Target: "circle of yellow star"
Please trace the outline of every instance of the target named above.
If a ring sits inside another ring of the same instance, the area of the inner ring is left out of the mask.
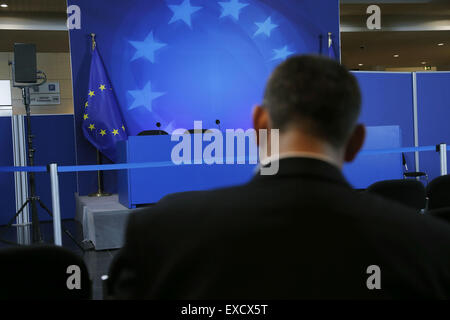
[[[99,89],[103,92],[106,88],[106,86],[102,84],[103,85],[100,85]]]
[[[100,134],[103,136],[107,135],[106,134],[106,130],[100,130]]]
[[[84,120],[87,120],[89,118],[88,115],[89,114],[84,114],[83,118],[84,116]]]
[[[91,97],[95,96],[95,92],[93,91],[89,91],[89,96]]]
[[[118,129],[114,129],[112,133],[113,133],[114,136],[118,135],[119,133]]]
[[[90,126],[88,127],[92,132],[95,128],[94,124],[90,124]]]
[[[125,127],[123,125],[122,127],[123,131],[125,131]]]
[[[86,108],[90,105],[89,104],[87,101],[85,104],[85,108]]]

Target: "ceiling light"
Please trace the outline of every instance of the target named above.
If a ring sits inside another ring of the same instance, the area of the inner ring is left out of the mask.
[[[444,43],[439,43],[438,46],[444,46]]]
[[[395,55],[392,57],[397,58],[399,57],[399,54],[393,54]]]
[[[3,3],[4,4],[0,4],[0,7],[5,8],[9,7],[8,6],[7,4]]]
[[[360,64],[357,65],[360,66],[360,67],[364,65],[365,64],[360,63]]]
[[[427,63],[424,61],[422,61],[421,64],[424,65]]]

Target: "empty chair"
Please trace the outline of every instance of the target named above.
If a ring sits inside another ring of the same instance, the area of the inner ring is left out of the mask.
[[[450,224],[450,208],[440,208],[442,209],[437,209],[428,211],[427,214],[428,214],[437,218]]]
[[[28,246],[24,247],[10,248],[0,250],[0,300],[17,300],[21,299],[32,300],[83,300],[90,299],[92,291],[91,284],[87,268],[82,258],[76,254],[64,248],[53,246]]]
[[[406,178],[413,178],[415,179],[424,177],[428,184],[428,176],[425,172],[415,171],[416,172],[409,171],[406,160],[405,154],[403,152],[402,155],[402,162],[404,169],[403,177]]]
[[[368,187],[367,191],[371,193],[377,194],[383,197],[394,201],[399,202],[406,206],[410,207],[419,211],[420,210],[426,208],[426,191],[424,185],[420,182],[416,180],[404,179],[402,180],[389,180],[377,182]]]
[[[427,187],[427,197],[429,198],[428,209],[431,210],[443,208],[450,207],[450,175],[440,176],[440,177],[436,178],[429,183]]]

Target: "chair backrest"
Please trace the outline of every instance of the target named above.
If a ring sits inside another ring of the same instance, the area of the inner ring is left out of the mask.
[[[412,208],[418,210],[424,209],[426,205],[426,191],[424,185],[420,182],[416,180],[402,179],[400,180],[389,180],[377,182],[368,187],[367,191],[376,194],[394,201],[402,203],[402,204]]]
[[[402,164],[404,168],[405,171],[403,172],[408,172],[408,168],[405,154],[403,152],[402,155]]]
[[[87,268],[82,258],[73,252],[63,248],[54,246],[28,246],[24,247],[10,248],[0,250],[0,300],[17,300],[21,299],[32,300],[83,300],[90,299],[92,295],[92,287]]]
[[[209,129],[208,129],[202,128],[204,129],[190,129],[185,131],[185,134],[197,134],[201,133],[203,134],[207,133],[211,133],[213,132]]]
[[[450,208],[440,208],[442,209],[437,209],[428,211],[427,214],[428,214],[437,218],[450,224]]]
[[[169,134],[165,131],[161,130],[147,130],[139,133],[138,136],[146,136],[163,135],[167,135]]]
[[[438,209],[443,208],[450,207],[450,175],[441,176],[436,178],[429,183],[427,187],[427,195],[429,199],[428,208],[430,210]]]

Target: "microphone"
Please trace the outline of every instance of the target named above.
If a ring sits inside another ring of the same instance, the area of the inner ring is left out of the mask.
[[[215,122],[221,132],[221,128],[220,123],[221,123],[219,119],[218,118]]]
[[[158,122],[157,121],[156,126],[158,129],[158,134],[161,135],[161,131],[160,126],[161,128],[161,124],[162,123]]]

